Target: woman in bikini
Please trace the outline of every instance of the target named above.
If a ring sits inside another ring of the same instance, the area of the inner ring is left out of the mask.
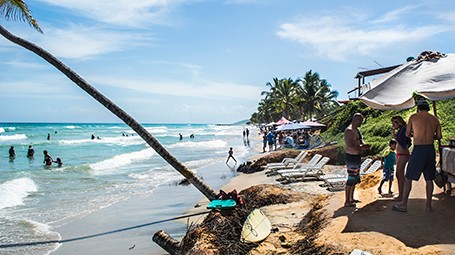
[[[396,154],[397,158],[396,163],[396,176],[398,184],[398,189],[399,193],[397,197],[395,197],[394,201],[401,201],[403,196],[403,192],[405,177],[405,167],[410,157],[409,147],[411,146],[411,139],[405,135],[406,129],[407,124],[406,123],[401,116],[395,116],[391,118],[392,124],[392,133],[394,137],[398,144],[396,150]]]

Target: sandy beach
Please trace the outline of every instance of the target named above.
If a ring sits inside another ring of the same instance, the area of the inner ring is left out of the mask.
[[[219,180],[211,186],[228,192],[234,189],[240,191],[253,185],[274,184],[282,188],[300,192],[306,198],[297,202],[267,206],[262,209],[278,232],[273,233],[249,254],[290,254],[288,248],[298,241],[302,235],[296,232],[296,227],[310,210],[314,201],[323,201],[323,214],[326,219],[326,223],[318,235],[317,242],[324,245],[334,247],[342,254],[349,254],[352,250],[357,249],[377,254],[455,254],[455,244],[452,237],[454,226],[450,218],[454,211],[454,199],[435,186],[434,198],[434,212],[429,214],[424,212],[425,191],[423,180],[414,183],[407,214],[390,210],[394,203],[390,195],[382,196],[377,193],[377,187],[382,174],[381,170],[364,178],[363,183],[357,190],[357,198],[361,201],[356,208],[343,208],[344,191],[332,192],[321,186],[322,181],[312,180],[287,184],[279,184],[274,177],[267,177],[264,172],[257,172],[252,174],[232,173],[233,177],[227,182],[223,178],[211,176],[216,174],[215,168],[227,167],[223,162],[209,167],[200,173],[210,180]],[[58,230],[64,238],[103,232],[146,223],[183,214],[188,214],[206,211],[207,200],[192,186],[163,185],[156,191],[159,196],[134,200],[117,204],[74,222]],[[52,254],[140,254],[168,254],[152,241],[153,234],[159,230],[164,230],[179,241],[185,233],[188,224],[200,222],[204,219],[204,215],[183,220],[168,222],[86,240],[66,243]],[[344,172],[344,166],[334,166],[328,165],[323,168],[325,173]],[[270,153],[259,153],[248,160],[254,160]],[[180,198],[184,193],[186,200]],[[284,236],[286,245],[281,241]],[[167,196],[164,200],[160,196]]]
[[[369,252],[373,254],[455,254],[455,244],[452,237],[455,224],[450,219],[454,211],[454,199],[449,195],[444,193],[442,189],[435,186],[433,199],[434,213],[425,213],[425,184],[422,178],[419,182],[414,182],[409,202],[408,212],[404,213],[394,211],[390,208],[394,205],[393,196],[388,194],[378,195],[377,188],[382,175],[382,169],[370,175],[365,177],[363,183],[357,190],[357,198],[361,201],[356,208],[344,208],[344,191],[330,192],[320,185],[324,182],[312,180],[284,185],[278,183],[272,177],[268,177],[262,172],[251,174],[242,174],[232,179],[222,188],[227,191],[234,189],[240,189],[253,185],[271,183],[283,188],[302,192],[306,198],[301,201],[287,204],[273,205],[262,208],[274,227],[279,229],[278,233],[273,233],[256,248],[252,250],[249,254],[290,254],[288,248],[294,244],[302,237],[295,231],[298,224],[310,210],[313,201],[323,198],[323,214],[326,219],[326,223],[318,235],[317,242],[323,245],[332,247],[341,254],[348,254],[355,249]],[[344,171],[344,166],[325,166],[324,173]],[[285,237],[286,245],[279,239]],[[396,180],[392,188],[396,192]],[[190,212],[198,211],[195,209]]]

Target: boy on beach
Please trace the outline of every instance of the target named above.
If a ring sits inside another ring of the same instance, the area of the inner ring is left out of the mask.
[[[395,150],[397,145],[397,141],[393,139],[389,141],[389,148],[384,155],[383,160],[383,177],[378,188],[378,189],[379,194],[382,194],[382,188],[383,184],[387,181],[389,182],[389,194],[392,194],[392,187],[394,172],[394,166],[396,162],[396,155]]]
[[[235,162],[236,164],[237,162],[237,161],[233,156],[233,149],[231,146],[230,149],[228,153],[228,157],[226,161],[226,165],[231,157]]]

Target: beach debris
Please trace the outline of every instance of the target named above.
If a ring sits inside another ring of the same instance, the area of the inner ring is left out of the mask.
[[[131,250],[135,248],[135,243],[133,246],[129,247],[129,250]]]
[[[298,201],[306,198],[303,194],[298,192],[280,188],[274,185],[265,184],[253,186],[238,193],[238,195],[244,201],[244,205],[235,207],[229,214],[225,214],[218,210],[214,210],[204,219],[202,223],[188,230],[180,244],[181,254],[246,254],[252,249],[258,246],[258,243],[249,243],[239,242],[241,235],[243,224],[248,216],[254,209],[273,204],[283,204]]]
[[[349,254],[352,255],[372,255],[371,253],[364,251],[356,249],[355,249]]]

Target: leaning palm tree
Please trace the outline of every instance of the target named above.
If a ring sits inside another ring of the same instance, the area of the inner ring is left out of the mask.
[[[102,94],[76,73],[63,63],[51,54],[42,48],[28,41],[18,37],[12,34],[0,25],[0,34],[10,41],[27,49],[38,55],[56,68],[92,97],[127,124],[130,127],[165,160],[180,173],[210,200],[216,199],[217,193],[199,178],[188,168],[171,155],[143,126],[118,106]],[[37,23],[32,17],[28,8],[25,2],[21,0],[0,0],[0,14],[11,20],[20,20],[26,22],[39,31],[42,32]]]

